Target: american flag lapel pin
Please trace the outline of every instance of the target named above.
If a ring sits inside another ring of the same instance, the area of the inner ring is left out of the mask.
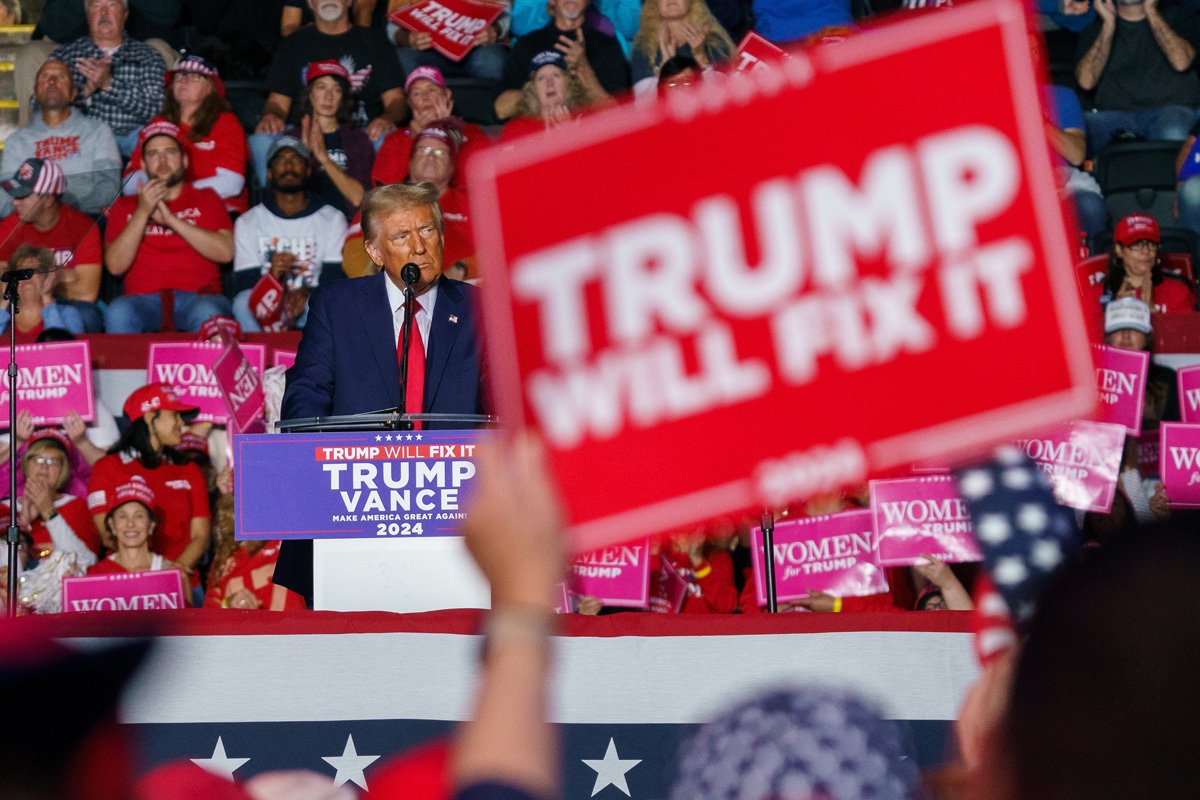
[[[457,324],[459,320],[457,316],[452,314],[450,315],[449,316],[449,322],[453,324]]]

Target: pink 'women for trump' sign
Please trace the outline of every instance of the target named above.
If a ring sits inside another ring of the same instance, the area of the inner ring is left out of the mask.
[[[222,343],[202,342],[155,342],[150,344],[147,372],[147,382],[164,382],[173,386],[182,401],[198,406],[200,410],[197,420],[226,424],[229,414],[225,399],[213,369],[225,348]],[[265,344],[244,344],[240,348],[260,377],[265,364]]]
[[[833,514],[778,522],[775,528],[773,549],[775,565],[777,600],[786,601],[806,597],[809,590],[824,592],[840,597],[877,594],[889,590],[886,577],[878,559],[878,552],[871,510],[856,509]],[[754,574],[757,605],[767,605],[764,537],[760,526],[751,530],[753,545],[751,553]]]
[[[1160,465],[1163,486],[1171,508],[1200,508],[1200,424],[1162,423],[1160,427]]]
[[[1186,423],[1200,423],[1200,364],[1188,367],[1182,368],[1177,371],[1177,382],[1182,421]]]
[[[1125,427],[1116,424],[1085,421],[1076,421],[1040,436],[1018,440],[1017,444],[1050,478],[1056,499],[1059,504],[1078,509],[1106,513],[1111,509],[1122,458],[1125,439]]]
[[[229,337],[224,351],[214,364],[213,372],[226,401],[229,413],[228,425],[235,433],[264,432],[264,426],[262,420],[265,402],[260,373],[256,371],[235,340]]]
[[[877,480],[870,483],[871,509],[878,542],[879,560],[883,566],[901,566],[925,563],[924,555],[928,554],[946,562],[969,562],[982,560],[982,554],[975,538],[967,504],[959,495],[952,478],[946,474],[899,479]]]
[[[51,425],[61,423],[69,412],[76,411],[85,422],[95,420],[95,408],[89,343],[85,341],[66,342],[23,345],[17,347],[16,362],[18,367],[17,388],[17,408],[32,413],[35,425]],[[9,417],[9,395],[6,375],[0,383],[0,427],[7,428]]]
[[[573,594],[594,596],[606,606],[645,608],[648,603],[649,579],[649,539],[647,538],[578,555],[572,558],[568,566],[568,583]]]
[[[1100,401],[1098,421],[1123,425],[1130,435],[1136,436],[1141,433],[1142,417],[1149,360],[1149,353],[1101,345],[1093,345],[1096,380]]]
[[[273,366],[282,366],[286,369],[290,369],[294,365],[297,355],[296,351],[276,350],[273,357]]]
[[[185,607],[182,574],[180,569],[170,569],[80,577],[64,577],[62,585],[62,608],[63,612],[128,610],[181,609]]]

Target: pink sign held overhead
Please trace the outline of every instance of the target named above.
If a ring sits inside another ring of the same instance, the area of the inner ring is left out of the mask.
[[[776,578],[776,595],[779,602],[804,598],[810,590],[824,592],[839,597],[862,596],[886,592],[889,588],[885,573],[879,562],[872,512],[868,509],[857,509],[828,515],[777,522],[774,531],[774,551]],[[765,551],[762,528],[751,529],[753,545],[751,555],[755,581],[756,601],[759,606],[767,606]]]
[[[1179,401],[1182,421],[1186,423],[1200,423],[1200,364],[1178,369],[1177,374],[1177,382]]]
[[[771,69],[737,71],[694,90],[674,92],[590,114],[571,125],[478,154],[468,165],[472,222],[481,241],[484,313],[496,413],[511,426],[536,430],[544,440],[566,507],[571,550],[581,553],[637,536],[654,535],[851,486],[922,460],[951,458],[1094,412],[1097,394],[1080,299],[1069,263],[1071,247],[1046,142],[1023,1],[977,0],[927,17],[901,21],[838,45],[791,52]],[[712,154],[820,108],[821,124],[796,126],[785,136],[758,136],[739,152],[736,169]],[[546,196],[565,174],[589,188],[588,214]],[[882,104],[922,113],[875,114],[862,125],[862,110]]]
[[[258,433],[265,432],[263,417],[265,402],[260,373],[256,371],[239,346],[236,340],[229,338],[223,351],[213,366],[213,373],[225,399],[229,414],[227,425],[236,433]]]
[[[772,63],[788,55],[785,51],[755,32],[751,31],[742,40],[738,46],[738,61],[734,67],[735,71],[745,71],[769,68]]]
[[[606,606],[638,608],[646,608],[649,600],[650,539],[643,539],[621,545],[611,546],[572,557],[568,564],[567,581],[571,592],[577,595],[590,595],[596,597]]]
[[[225,425],[230,413],[213,369],[225,348],[225,344],[210,342],[152,342],[149,347],[147,382],[165,382],[173,386],[182,401],[196,405],[201,410],[196,420]],[[260,377],[264,370],[266,346],[261,344],[242,344],[241,350]]]
[[[69,412],[76,411],[85,422],[95,420],[95,403],[89,341],[81,341],[20,345],[16,348],[17,378],[17,408],[32,413],[34,424],[38,426],[60,424]],[[6,374],[0,378],[0,429],[7,429],[10,411]]]
[[[276,367],[282,366],[288,370],[294,365],[297,355],[296,351],[279,350],[275,350],[273,356],[273,366]]]
[[[1200,509],[1200,424],[1169,423],[1163,422],[1160,427],[1161,447],[1161,480],[1171,508]]]
[[[953,479],[947,475],[932,475],[908,478],[870,481],[871,511],[878,543],[879,563],[884,566],[905,566],[926,563],[922,556],[927,554],[949,563],[982,561],[982,554],[975,538],[967,503],[958,493]]]
[[[1146,352],[1093,344],[1096,383],[1100,401],[1098,421],[1123,425],[1130,436],[1138,436],[1141,432],[1145,391],[1150,355]]]
[[[62,584],[62,612],[143,610],[162,609],[181,609],[185,607],[183,580],[181,570],[171,569],[80,577],[64,577]]]
[[[1126,433],[1124,426],[1109,423],[1077,421],[1040,436],[1017,440],[1016,444],[1050,477],[1056,500],[1062,505],[1082,510],[1106,513],[1111,509],[1120,469]]]

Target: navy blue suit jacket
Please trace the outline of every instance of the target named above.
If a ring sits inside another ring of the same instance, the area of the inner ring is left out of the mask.
[[[318,287],[310,299],[308,316],[294,366],[288,372],[281,412],[284,419],[363,413],[397,407],[400,403],[399,372],[392,314],[388,301],[384,272],[375,276],[339,281]],[[441,277],[427,345],[423,412],[483,414],[485,399],[478,324],[478,290],[473,286]],[[276,567],[274,582],[301,594],[312,604],[311,542],[306,540],[285,540]]]
[[[362,413],[395,407],[400,404],[399,374],[391,310],[388,303],[384,272],[374,276],[336,282],[318,287],[310,299],[308,316],[294,366],[289,370],[281,414],[284,419]],[[443,277],[439,282],[427,348],[423,409],[427,413],[485,413],[478,329],[478,290],[473,286]]]

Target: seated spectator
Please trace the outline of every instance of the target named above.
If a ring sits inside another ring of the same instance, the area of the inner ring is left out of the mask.
[[[73,410],[65,415],[62,426],[72,446],[68,451],[68,483],[62,488],[65,493],[80,497],[87,497],[87,485],[91,472],[91,465],[105,455],[104,449],[116,442],[119,436],[114,417],[97,397],[97,405],[95,410],[96,422],[90,425],[84,422],[78,412]],[[20,462],[29,443],[36,435],[34,419],[28,409],[20,409],[16,417],[15,439],[17,446],[17,461]],[[9,486],[9,467],[8,434],[3,434],[4,442],[0,446],[0,486]],[[19,469],[17,476],[17,494],[23,491],[24,475]]]
[[[587,107],[586,93],[576,76],[568,69],[565,58],[558,51],[550,50],[536,54],[531,63],[528,81],[524,84],[517,110],[518,116],[508,122],[502,130],[501,141],[510,141],[520,136],[535,133],[542,133],[570,122]]]
[[[198,189],[183,180],[188,163],[181,132],[176,124],[157,119],[143,129],[141,151],[149,181],[138,190],[138,195],[119,198],[107,216],[105,263],[112,275],[125,276],[124,295],[110,303],[104,315],[108,333],[138,333],[162,330],[169,312],[176,330],[196,332],[211,315],[232,315],[231,303],[222,293],[219,263],[233,261],[232,223],[221,199],[211,189]]]
[[[211,515],[205,478],[196,464],[178,464],[175,449],[182,439],[185,421],[194,418],[199,410],[180,401],[172,388],[164,384],[150,384],[134,391],[126,401],[123,409],[131,423],[106,457],[94,464],[89,486],[88,505],[98,529],[105,530],[112,511],[122,504],[122,490],[132,482],[147,486],[157,500],[144,504],[155,509],[157,543],[155,550],[173,561],[198,584],[195,567],[209,548]]]
[[[733,56],[736,49],[729,35],[713,16],[704,0],[654,0],[643,4],[640,30],[633,43],[632,76],[635,93],[652,93],[656,90],[658,74],[663,63],[676,56],[688,56],[695,60],[702,70],[712,69]]]
[[[280,545],[280,541],[234,541],[234,495],[224,495],[217,501],[216,513],[218,540],[204,606],[240,609],[261,609],[273,611],[297,610],[306,608],[302,597],[274,583],[272,579]]]
[[[388,37],[397,47],[397,53],[406,75],[421,67],[433,67],[453,77],[466,77],[497,82],[502,76],[508,51],[507,47],[502,43],[507,36],[511,25],[511,11],[506,7],[503,13],[486,28],[475,34],[472,49],[457,63],[433,48],[432,37],[429,33],[411,31],[389,20],[387,24]],[[417,0],[390,0],[388,7],[389,13],[410,4]]]
[[[116,487],[112,494],[113,499],[103,518],[106,533],[113,552],[106,558],[93,565],[88,571],[88,575],[105,575],[179,568],[182,574],[188,572],[182,566],[164,557],[158,550],[160,540],[156,538],[154,549],[149,543],[158,530],[156,500],[154,490],[139,476],[133,476],[127,482]]]
[[[1200,43],[1200,20],[1195,11],[1182,6],[1145,2],[1128,3],[1096,2],[1096,19],[1079,34],[1075,75],[1081,90],[1094,93],[1094,110],[1087,112],[1089,148],[1093,154],[1099,153],[1118,130],[1126,130],[1149,139],[1183,140],[1196,120],[1196,108],[1200,103],[1200,79],[1194,67],[1196,48]]]
[[[242,127],[225,96],[225,88],[217,69],[205,59],[196,55],[187,55],[179,60],[166,74],[166,96],[161,117],[179,126],[189,164],[185,177],[197,189],[211,189],[225,200],[226,208],[232,214],[244,213],[248,207],[248,193],[246,183],[247,147]],[[142,167],[140,150],[135,150],[130,159],[123,188],[125,195],[134,194],[148,179]]]
[[[163,79],[166,66],[162,56],[151,46],[131,38],[125,32],[128,9],[126,0],[85,0],[89,34],[56,49],[50,57],[64,62],[71,69],[74,85],[79,90],[74,104],[86,115],[108,124],[115,135],[120,153],[127,158],[137,145],[139,130],[161,109],[163,98]]]
[[[1080,229],[1090,237],[1108,229],[1108,211],[1099,185],[1091,174],[1081,169],[1086,159],[1086,138],[1083,113],[1075,92],[1069,88],[1057,85],[1043,85],[1043,105],[1047,112],[1043,122],[1047,137],[1055,154],[1056,172],[1060,191],[1073,202]]]
[[[593,29],[585,30],[587,0],[556,0],[551,6],[552,18],[545,26],[522,37],[510,50],[501,83],[502,91],[493,104],[498,119],[507,120],[517,115],[534,58],[545,51],[558,52],[582,89],[581,105],[600,105],[612,102],[613,96],[627,90],[630,86],[629,67],[620,45],[612,36]]]
[[[449,265],[473,258],[475,248],[469,217],[469,204],[465,192],[452,188],[460,138],[453,119],[437,120],[422,130],[412,148],[408,182],[416,184],[425,183],[433,186],[438,192],[437,200],[444,220],[444,264]]]
[[[1161,238],[1157,222],[1150,216],[1143,214],[1130,214],[1121,220],[1114,231],[1107,275],[1104,280],[1093,288],[1102,306],[1117,298],[1134,297],[1146,303],[1155,312],[1191,311],[1195,309],[1196,299],[1193,289],[1181,275],[1164,270],[1159,252]]]
[[[772,42],[782,44],[801,40],[827,27],[852,25],[854,20],[849,0],[752,0],[751,6],[753,11],[755,31]],[[714,12],[727,3],[716,2]],[[924,5],[934,5],[932,1]],[[723,13],[719,15],[723,18],[727,15]]]
[[[636,0],[599,0],[585,9],[585,35],[590,29],[616,38],[627,56],[630,51],[630,45],[637,32],[640,19],[641,3]],[[512,20],[511,33],[517,40],[545,26],[551,19],[556,0],[514,0],[512,6]]]
[[[408,74],[404,85],[412,115],[408,126],[389,134],[375,157],[371,178],[373,186],[403,182],[407,176],[413,143],[424,127],[438,120],[451,119],[454,104],[453,97],[442,73],[436,67],[419,67]],[[461,137],[456,165],[464,163],[470,154],[486,147],[489,140],[482,128],[455,117]],[[451,185],[461,189],[465,183],[462,170],[456,168]]]
[[[1087,541],[1100,545],[1109,544],[1121,536],[1134,534],[1139,526],[1169,517],[1168,499],[1157,474],[1144,476],[1139,462],[1137,438],[1127,437],[1112,507],[1108,513],[1089,512],[1083,519],[1083,530]],[[1136,351],[1148,351],[1152,343],[1152,315],[1146,303],[1134,297],[1123,297],[1109,302],[1105,309],[1105,345]],[[1175,420],[1179,418],[1176,372],[1168,367],[1151,361],[1148,368],[1143,409],[1143,430],[1155,430],[1164,418]]]
[[[1200,132],[1200,120],[1198,120],[1180,149],[1176,162],[1177,180],[1177,204],[1176,215],[1180,225],[1200,234],[1200,148],[1197,144],[1197,137]]]
[[[71,320],[80,316],[83,331],[95,333],[103,331],[102,313],[97,303],[100,288],[102,252],[98,225],[89,217],[62,202],[69,184],[56,162],[33,158],[23,161],[11,177],[0,184],[12,201],[14,212],[0,221],[0,261],[12,262],[19,244],[50,250],[52,264],[57,270],[48,280],[60,310],[72,309]],[[64,324],[48,324],[47,327],[63,327],[76,334],[82,332]]]
[[[675,570],[687,583],[687,593],[680,608],[680,613],[732,613],[738,604],[738,595],[734,581],[733,563],[728,551],[717,547],[700,532],[670,536],[663,540],[659,554],[652,554],[650,573],[650,598],[665,596],[662,561],[668,561]],[[660,609],[652,602],[651,611]]]
[[[406,110],[403,86],[404,75],[394,49],[382,29],[361,27],[352,23],[349,16],[350,0],[309,0],[316,16],[313,25],[301,28],[283,40],[276,50],[266,81],[269,92],[261,117],[249,142],[256,178],[262,187],[266,184],[266,154],[272,141],[289,125],[300,126],[300,100],[306,85],[307,64],[332,61],[345,65],[354,89],[354,104],[351,125],[363,129],[370,141],[377,144],[403,120]]]
[[[663,63],[660,67],[657,82],[658,92],[663,92],[674,89],[683,88],[699,83],[703,77],[703,71],[698,62],[692,57],[676,55]]]
[[[0,26],[9,26],[21,24],[22,14],[22,9],[20,4],[20,0],[0,0]]]
[[[285,134],[301,140],[309,151],[312,175],[311,188],[325,200],[343,213],[347,219],[353,217],[369,184],[375,152],[365,132],[351,126],[352,112],[355,102],[352,94],[349,70],[336,61],[311,62],[306,71],[306,85],[301,97],[300,127],[291,129]]]
[[[18,344],[31,344],[37,342],[41,334],[48,328],[61,328],[76,334],[83,334],[83,321],[78,310],[69,305],[61,304],[54,300],[52,295],[54,256],[49,249],[22,244],[13,252],[10,262],[12,269],[33,269],[33,277],[19,282],[18,291],[18,311],[14,321],[11,315],[7,298],[0,298],[0,334],[7,333],[10,322],[15,325],[15,338]]]
[[[949,565],[929,554],[923,554],[926,563],[914,565],[911,570],[924,581],[924,586],[919,590],[914,610],[948,610],[969,611],[975,607],[970,595]]]
[[[71,476],[70,455],[73,448],[65,431],[46,429],[34,433],[20,459],[24,487],[17,501],[18,523],[22,530],[30,534],[33,544],[33,555],[40,560],[56,550],[76,553],[79,564],[85,567],[94,563],[101,552],[101,540],[83,497],[63,492]],[[10,508],[6,499],[0,506],[0,518],[8,519]]]
[[[33,158],[55,161],[66,177],[69,185],[63,197],[64,202],[87,214],[98,215],[105,210],[119,194],[121,158],[111,129],[103,122],[74,111],[72,106],[77,94],[70,70],[62,61],[51,59],[44,62],[37,72],[34,85],[34,94],[38,109],[28,125],[15,131],[5,140],[0,168],[0,175],[12,175],[24,161]],[[0,214],[7,215],[13,208],[6,194],[0,197]]]
[[[347,227],[346,219],[337,209],[305,190],[310,172],[308,148],[301,141],[292,137],[282,137],[273,144],[268,159],[268,179],[270,192],[261,203],[239,218],[234,225],[235,250],[234,275],[237,293],[232,307],[242,330],[257,331],[263,329],[249,303],[256,284],[268,273],[281,283],[284,292],[282,312],[279,318],[281,328],[303,327],[308,295],[318,284],[332,276],[341,277],[341,255]]]

